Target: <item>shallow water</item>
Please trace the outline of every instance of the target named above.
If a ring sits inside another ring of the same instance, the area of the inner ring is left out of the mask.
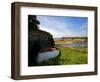
[[[59,54],[59,50],[55,50],[53,51],[40,53],[38,54],[37,63],[40,63],[44,61],[48,61],[50,59],[57,57]]]
[[[85,46],[87,44],[83,43],[72,43],[70,44],[58,44],[61,46],[66,46],[64,47],[69,46],[73,47],[78,46]]]

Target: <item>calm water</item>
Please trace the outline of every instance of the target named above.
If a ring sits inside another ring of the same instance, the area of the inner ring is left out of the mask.
[[[86,46],[86,44],[84,43],[73,43],[71,44],[60,44],[60,46],[74,46],[72,47],[77,46]]]

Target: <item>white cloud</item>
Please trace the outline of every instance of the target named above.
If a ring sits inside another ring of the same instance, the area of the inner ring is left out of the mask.
[[[70,27],[75,27],[75,26],[73,22],[71,23],[70,24],[67,20],[66,21],[64,17],[57,17],[43,16],[38,16],[38,20],[40,21],[40,29],[43,30],[44,30],[51,33],[52,34],[54,38],[67,37],[79,36],[83,36],[85,34],[86,36],[87,32],[86,34],[87,25],[85,22],[81,27],[77,27],[76,25],[76,27],[80,29],[78,31],[75,29],[74,29]]]
[[[81,35],[83,36],[87,36],[88,32],[87,34],[88,30],[87,32],[88,28],[87,22],[86,22],[80,27],[81,31]]]
[[[73,33],[69,30],[65,29],[67,30],[63,29],[59,29],[61,30],[56,29],[48,28],[40,25],[40,27],[39,25],[40,29],[51,33],[52,34],[54,38],[59,38],[64,37],[73,36]]]

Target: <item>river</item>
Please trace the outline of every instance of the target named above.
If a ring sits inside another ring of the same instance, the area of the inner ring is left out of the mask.
[[[58,44],[58,45],[66,47],[67,46],[75,47],[76,46],[86,46],[86,43],[71,43],[69,44]]]

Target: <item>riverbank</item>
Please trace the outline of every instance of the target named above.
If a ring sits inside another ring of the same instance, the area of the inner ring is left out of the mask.
[[[59,58],[55,58],[48,61],[49,62],[44,62],[40,65],[42,66],[45,65],[43,66],[48,65],[72,65],[83,64],[87,64],[88,62],[88,58],[87,47],[78,47],[80,46],[76,47],[67,47],[56,45],[54,46],[59,49],[61,52],[61,54]]]
[[[41,63],[42,66],[45,65],[43,66],[48,65],[72,65],[83,64],[87,64],[88,62],[88,49],[87,45],[82,46],[78,45],[80,46],[70,46],[72,45],[69,46],[65,44],[76,44],[84,41],[82,40],[58,40],[56,41],[55,42],[55,47],[59,49],[61,53],[61,54],[59,58],[55,58],[50,60],[46,62]],[[60,45],[63,44],[65,45]]]

